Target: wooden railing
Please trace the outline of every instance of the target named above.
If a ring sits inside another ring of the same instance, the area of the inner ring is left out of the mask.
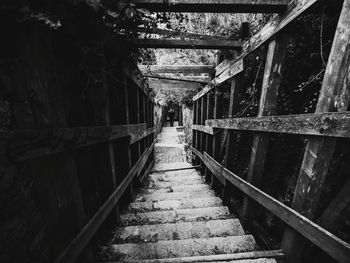
[[[13,51],[16,55],[15,62],[9,59],[4,67],[12,68],[16,63],[16,70],[3,73],[8,83],[16,83],[19,79],[24,80],[18,86],[10,84],[7,88],[12,100],[14,130],[0,132],[0,161],[1,173],[12,179],[15,190],[25,182],[29,185],[30,191],[21,197],[23,203],[29,203],[33,212],[25,218],[26,222],[40,222],[21,235],[33,235],[32,240],[47,240],[45,244],[39,243],[40,250],[49,251],[43,261],[52,262],[74,262],[80,256],[84,262],[95,262],[95,256],[89,243],[105,221],[118,222],[120,214],[119,210],[121,205],[128,205],[137,187],[153,167],[153,149],[157,131],[161,129],[163,114],[161,106],[157,105],[159,113],[155,125],[154,114],[155,103],[146,90],[141,72],[124,50],[123,43],[117,43],[112,40],[104,41],[91,56],[91,68],[85,71],[78,66],[87,63],[69,55],[63,56],[69,48],[70,52],[80,54],[79,45],[69,42],[64,34],[57,36],[38,22],[29,26],[24,23],[22,28],[16,24],[16,39],[20,42],[13,45],[21,51]],[[10,213],[21,213],[17,199],[8,202],[11,207]],[[14,231],[8,222],[4,221],[1,226],[2,229]],[[52,43],[59,40],[66,44],[52,48]],[[23,222],[15,222],[14,226],[23,229]],[[21,246],[33,246],[19,240]],[[27,49],[22,49],[24,41]],[[36,229],[42,233],[33,233]]]
[[[307,244],[305,238],[339,262],[350,262],[350,245],[323,228],[325,220],[319,220],[320,225],[315,223],[316,208],[319,204],[327,171],[334,152],[337,138],[350,138],[349,105],[349,92],[348,77],[350,73],[350,32],[348,28],[350,21],[350,0],[344,0],[328,63],[318,101],[315,114],[285,115],[277,116],[277,99],[281,81],[288,38],[287,32],[280,32],[303,13],[322,1],[294,0],[285,13],[278,16],[242,46],[242,51],[234,60],[222,62],[216,69],[216,75],[209,85],[194,97],[193,150],[196,165],[200,164],[208,182],[213,185],[222,184],[224,203],[232,192],[232,186],[239,189],[244,195],[240,216],[245,226],[251,226],[255,220],[254,215],[257,205],[261,206],[283,221],[286,225],[280,249],[286,254],[286,263],[300,262],[301,256]],[[262,183],[264,168],[268,153],[270,136],[272,133],[301,135],[308,138],[291,206],[289,207],[259,189]],[[244,72],[244,60],[252,52],[265,43],[268,43],[267,54],[258,115],[257,117],[233,118],[237,112],[242,85],[242,72]],[[243,180],[233,172],[232,160],[234,152],[233,136],[235,131],[250,131],[253,135],[247,178]],[[327,215],[333,217],[326,222],[337,219],[350,201],[344,197],[349,188],[348,182],[325,211]],[[221,119],[223,110],[218,85],[230,79],[231,85],[228,118]],[[335,203],[343,203],[332,214],[331,210]]]

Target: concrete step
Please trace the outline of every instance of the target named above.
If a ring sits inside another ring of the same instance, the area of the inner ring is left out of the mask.
[[[204,221],[208,220],[227,219],[232,218],[227,207],[222,206],[220,207],[198,208],[194,209],[181,209],[177,210],[153,212],[139,213],[122,214],[120,218],[122,226],[141,225],[150,224],[161,224],[168,223],[187,222]]]
[[[171,169],[186,168],[184,167],[189,168],[193,166],[193,165],[187,162],[176,162],[172,163],[164,164],[159,163],[159,164],[154,166],[153,170],[166,170]],[[193,168],[192,172],[194,170]]]
[[[139,194],[155,194],[162,193],[181,192],[195,192],[206,191],[210,191],[210,187],[206,184],[202,183],[201,184],[185,185],[175,185],[167,187],[161,188],[157,187],[151,188],[142,188],[139,190]]]
[[[189,178],[185,178],[182,180],[176,180],[172,182],[168,181],[163,181],[165,180],[160,181],[156,181],[148,179],[145,183],[145,187],[152,188],[165,188],[173,186],[189,185],[204,184],[205,184],[205,180],[199,177],[195,178],[191,178],[187,177]]]
[[[122,227],[117,228],[115,234],[116,238],[111,242],[116,243],[154,243],[160,241],[179,240],[201,238],[235,236],[240,236],[245,234],[243,229],[238,219],[228,219],[224,220],[214,220],[195,222],[187,222],[167,224],[141,225]]]
[[[201,177],[201,176],[198,171],[197,171],[193,169],[189,170],[172,171],[164,172],[159,172],[151,173],[150,176],[152,178],[170,178],[181,177],[192,176],[196,176]]]
[[[204,183],[204,178],[202,178],[198,176],[187,176],[185,177],[178,177],[170,178],[154,179],[150,178],[145,182],[145,186],[147,186],[151,188],[164,187],[164,186],[187,185],[199,184]]]
[[[167,241],[161,241],[154,243],[134,244],[136,243],[116,244],[110,246],[110,251],[112,258],[111,260],[146,259],[160,259],[181,257],[198,256],[221,254],[228,254],[232,253],[253,251],[256,247],[256,243],[252,235],[245,235],[243,236],[215,237],[214,238],[196,239],[177,240]]]
[[[174,200],[182,200],[192,198],[198,198],[215,197],[215,195],[213,191],[209,190],[202,190],[204,191],[196,192],[180,192],[164,193],[142,194],[137,194],[135,200],[137,202],[155,201]]]
[[[123,263],[194,263],[192,262],[201,263],[213,262],[216,263],[277,263],[276,259],[272,258],[268,258],[248,259],[241,259],[225,261],[215,261],[214,258],[217,257],[219,258],[227,255],[215,255],[213,256],[201,256],[176,258],[158,259],[135,260],[124,260],[121,262],[120,261],[116,262],[114,260],[114,263],[119,263],[117,262]],[[201,259],[206,261],[199,261],[197,260],[202,260]],[[242,254],[246,254],[244,253],[239,253]],[[223,257],[226,258],[228,257]]]
[[[222,200],[218,197],[206,197],[204,198],[198,198],[179,200],[168,200],[160,201],[140,202],[136,202],[129,205],[128,211],[132,213],[139,213],[146,212],[163,210],[186,209],[196,208],[213,207],[222,206]]]

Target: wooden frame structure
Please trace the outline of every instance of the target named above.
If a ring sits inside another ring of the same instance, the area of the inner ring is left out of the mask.
[[[346,205],[337,203],[349,188],[348,183],[326,210],[320,220],[320,226],[314,222],[316,206],[319,202],[328,167],[334,151],[337,137],[350,138],[349,108],[349,88],[350,64],[350,32],[347,27],[350,23],[350,0],[344,0],[328,63],[315,114],[308,114],[276,116],[276,106],[281,74],[284,64],[288,35],[280,31],[312,6],[321,2],[316,0],[295,0],[293,4],[289,6],[285,13],[278,16],[264,27],[245,44],[236,59],[230,61],[226,60],[216,67],[216,75],[210,84],[194,97],[193,151],[196,165],[202,164],[206,177],[211,185],[222,184],[224,188],[224,199],[232,185],[240,190],[244,195],[243,208],[240,216],[246,226],[251,225],[254,218],[254,212],[256,205],[260,205],[282,220],[286,226],[281,249],[286,255],[286,263],[300,262],[303,249],[306,245],[305,238],[339,262],[350,262],[350,245],[321,227],[329,227],[331,222],[337,218]],[[288,207],[260,190],[261,182],[269,144],[269,133],[285,133],[309,136],[294,195],[292,206]],[[240,74],[244,69],[244,58],[266,42],[268,48],[258,116],[247,118],[231,118],[235,112],[237,95],[241,87]],[[243,180],[232,172],[228,163],[230,152],[230,134],[232,130],[250,131],[254,133],[247,180]],[[229,109],[229,118],[219,119],[222,109],[216,87],[227,80],[231,80],[231,91]],[[219,163],[222,146],[225,142],[227,146],[223,163]],[[214,96],[214,103],[210,103],[212,96]],[[334,215],[330,212],[334,208]]]
[[[145,8],[151,11],[158,12],[214,12],[218,13],[221,12],[226,13],[230,12],[237,13],[243,12],[241,13],[277,13],[282,12],[286,9],[288,2],[287,0],[260,0],[256,1],[244,0],[177,0],[168,1],[158,0],[127,0],[127,2],[134,4],[136,8]]]
[[[101,53],[92,60],[100,67],[91,75],[100,81],[84,83],[83,98],[79,92],[79,88],[74,67],[77,63],[74,56],[57,56],[56,52],[66,52],[64,46],[75,46],[70,43],[62,44],[63,50],[51,50],[52,39],[59,39],[39,23],[21,26],[16,33],[25,41],[27,48],[15,53],[21,63],[16,65],[12,75],[7,76],[9,85],[7,89],[20,99],[15,103],[13,116],[17,129],[0,133],[0,166],[4,174],[22,169],[32,176],[37,198],[40,202],[43,224],[47,231],[48,240],[46,245],[52,250],[49,262],[75,262],[79,257],[86,262],[96,262],[89,244],[92,238],[106,221],[118,222],[120,202],[125,205],[130,201],[135,189],[151,170],[154,164],[153,152],[156,135],[162,125],[161,118],[155,125],[154,114],[155,103],[146,91],[142,74],[130,58],[124,56],[122,43],[105,42]],[[38,95],[36,103],[29,103],[29,91]],[[18,87],[15,79],[25,79]],[[96,200],[92,210],[91,200]],[[62,37],[59,41],[69,41]],[[56,55],[59,59],[50,59]]]

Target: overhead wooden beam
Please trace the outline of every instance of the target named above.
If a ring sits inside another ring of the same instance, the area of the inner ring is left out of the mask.
[[[129,0],[125,1],[134,4],[136,8],[144,8],[154,12],[212,12],[219,13],[217,12],[228,13],[232,12],[235,13],[276,13],[283,12],[286,8],[289,1],[287,0],[254,0],[256,1],[248,0],[172,0],[168,1],[160,0]]]
[[[209,120],[206,121],[206,125],[203,127],[194,126],[193,128],[213,135],[213,128],[227,129],[251,131],[294,134],[333,137],[337,137],[350,138],[350,112],[339,112],[337,113],[327,113],[311,114],[289,115],[256,117],[238,118],[232,118]]]
[[[294,3],[289,6],[286,12],[282,15],[278,16],[271,21],[267,24],[257,33],[242,46],[242,50],[241,54],[237,59],[233,60],[225,60],[216,67],[216,75],[225,74],[225,77],[221,77],[215,82],[219,84],[232,77],[232,74],[229,73],[230,69],[235,65],[236,61],[245,57],[258,48],[292,22],[299,16],[302,14],[316,3],[322,1],[318,0],[295,0]]]
[[[209,82],[206,78],[196,78],[198,79],[190,78],[185,78],[181,77],[181,78],[172,77],[168,77],[160,75],[144,75],[144,77],[157,79],[168,80],[180,81],[184,82],[206,84]]]
[[[68,151],[96,144],[111,141],[120,138],[129,136],[131,137],[130,142],[131,144],[155,132],[154,128],[147,129],[145,123],[141,124],[126,125],[112,126],[64,128],[23,130],[17,130],[9,132],[4,132],[0,134],[0,153],[1,165],[5,165],[14,163],[25,160],[53,154],[61,152]]]
[[[181,65],[183,66],[175,65],[152,65],[148,66],[144,65],[139,65],[139,67],[143,74],[210,74],[214,72],[215,68],[215,67],[208,65]]]
[[[139,27],[138,29],[137,27],[137,32],[142,33],[151,34],[162,35],[170,37],[177,37],[182,39],[187,38],[191,39],[212,40],[237,40],[237,39],[230,37],[221,36],[209,35],[192,33],[179,31],[170,30],[157,28],[147,28]]]
[[[219,40],[215,39],[209,40],[195,39],[197,40],[191,39],[187,40],[177,39],[138,39],[133,41],[134,47],[145,48],[156,48],[179,49],[223,49],[240,50],[244,42],[235,40]]]
[[[223,177],[231,183],[241,191],[280,219],[285,223],[339,262],[346,263],[350,261],[350,245],[302,215],[286,205],[265,193],[261,190],[245,181],[241,178],[221,165],[205,152],[202,154],[195,150],[194,152],[211,171],[213,174]]]
[[[200,83],[191,82],[187,82],[175,80],[155,79],[150,78],[148,81],[149,85],[149,87],[155,90],[190,90],[197,91],[202,87]]]

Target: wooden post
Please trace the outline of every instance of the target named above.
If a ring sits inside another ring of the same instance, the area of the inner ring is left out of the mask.
[[[206,116],[206,100],[204,95],[200,100],[201,100],[200,117],[200,124],[203,125],[204,125]],[[199,149],[202,154],[205,148],[205,139],[206,135],[204,132],[200,132],[200,145]],[[205,170],[205,166],[202,162],[201,173],[202,174],[204,174]]]
[[[234,114],[238,111],[240,98],[242,93],[242,88],[243,88],[241,75],[239,74],[232,79],[231,84],[231,88],[229,106],[229,111],[228,113],[230,118],[232,118]],[[231,171],[233,170],[233,162],[235,146],[233,145],[235,132],[226,130],[225,133],[225,145],[226,143],[224,162],[224,166]],[[230,200],[230,196],[235,189],[234,189],[233,185],[226,180],[226,183],[223,190],[223,200],[224,204],[228,205]]]
[[[288,38],[286,35],[280,35],[279,37],[270,41],[268,48],[263,81],[259,108],[258,117],[272,115],[276,113],[278,91],[281,83],[282,71],[287,50]],[[247,179],[247,181],[255,186],[260,187],[268,148],[270,135],[266,133],[255,133],[253,138],[251,155]],[[254,203],[247,197],[244,197],[243,205],[242,218],[243,224],[246,226],[250,225],[253,217],[253,213],[255,209]]]
[[[343,111],[347,110],[349,102],[350,62],[350,32],[348,29],[350,22],[350,0],[345,0],[343,5],[333,43],[316,110],[316,113],[326,112]],[[335,149],[336,142],[336,138],[315,137],[310,138],[306,147],[304,157],[298,179],[292,204],[292,208],[314,221],[315,211],[319,202],[328,168]],[[299,262],[303,251],[304,244],[303,239],[291,229],[287,228],[284,235],[282,243],[282,248],[287,254],[287,262]]]
[[[210,101],[212,97],[212,93],[210,92],[208,93],[207,93],[206,112],[206,119],[214,118],[213,117],[213,113],[212,108],[213,108],[210,102]],[[212,147],[213,139],[212,135],[207,134],[206,137],[205,147],[205,151],[210,155],[212,155]],[[205,168],[205,177],[206,181],[210,183],[211,177],[211,173],[209,169]]]
[[[222,98],[219,93],[219,91],[215,87],[214,94],[214,101],[213,118],[216,119],[222,118],[222,114],[223,108]],[[222,130],[215,131],[216,133],[213,137],[212,156],[217,161],[219,160],[220,150],[220,139],[222,135]],[[219,185],[219,181],[217,179],[214,174],[212,174],[211,183],[211,188],[215,188]]]
[[[130,83],[126,77],[123,84],[124,89],[125,99],[126,118],[126,124],[130,124],[130,114],[129,95],[128,91],[129,87],[128,83]],[[131,169],[132,165],[131,156],[131,152],[130,145],[128,145],[127,148],[127,165],[126,163],[127,169],[125,170],[129,171]],[[131,199],[133,195],[134,189],[133,191],[133,186],[131,183],[129,187],[130,199]]]

